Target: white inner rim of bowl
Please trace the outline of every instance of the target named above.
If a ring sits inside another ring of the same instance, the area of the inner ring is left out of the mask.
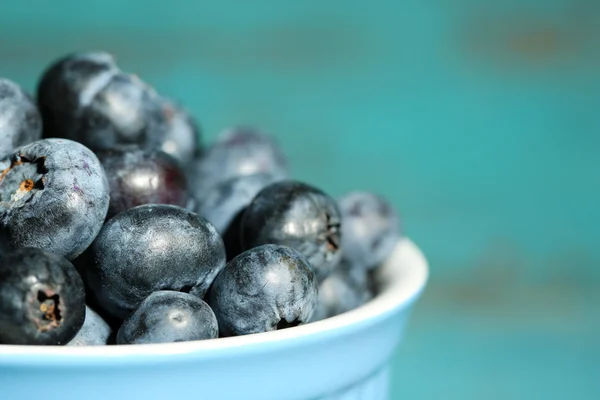
[[[324,336],[342,336],[356,330],[373,325],[397,309],[408,306],[422,290],[428,278],[428,268],[426,260],[419,248],[409,238],[402,238],[398,243],[391,257],[376,272],[379,292],[372,300],[358,308],[340,315],[313,323],[276,331],[249,335],[208,340],[159,344],[131,345],[91,346],[80,347],[72,346],[44,346],[0,345],[0,355],[47,356],[109,358],[129,356],[155,356],[202,352],[207,353],[234,347],[238,351],[258,349],[260,344],[279,345],[289,345],[289,341],[302,340],[322,340]]]

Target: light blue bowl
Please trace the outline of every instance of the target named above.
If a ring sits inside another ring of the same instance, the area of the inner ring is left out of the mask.
[[[402,336],[412,306],[424,288],[428,273],[426,259],[410,239],[401,239],[389,261],[378,269],[377,276],[380,292],[372,301],[353,311],[325,320],[285,330],[223,339],[168,344],[86,347],[0,346],[0,399],[13,400],[27,399],[128,400],[228,399],[243,400],[317,400],[382,400],[388,398],[389,361]]]

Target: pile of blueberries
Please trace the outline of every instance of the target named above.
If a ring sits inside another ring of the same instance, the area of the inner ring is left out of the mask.
[[[250,334],[288,328],[334,316],[360,306],[374,295],[371,272],[390,255],[400,234],[397,212],[382,198],[369,192],[352,192],[336,200],[314,186],[290,179],[286,158],[273,139],[256,128],[237,125],[220,133],[211,146],[202,146],[199,126],[180,104],[162,96],[136,76],[120,70],[112,56],[103,52],[78,52],[53,62],[44,72],[38,84],[36,101],[10,80],[0,78],[0,343],[36,345],[92,345],[176,342]]]

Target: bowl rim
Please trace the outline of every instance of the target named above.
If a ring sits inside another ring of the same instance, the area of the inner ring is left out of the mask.
[[[376,272],[376,279],[380,287],[380,293],[364,305],[348,312],[319,321],[287,329],[249,335],[187,342],[134,345],[88,346],[42,346],[20,345],[0,345],[0,366],[6,362],[10,363],[9,359],[25,361],[31,357],[78,359],[92,358],[105,360],[131,358],[138,360],[148,357],[182,355],[199,352],[206,356],[222,354],[233,349],[237,355],[241,352],[261,351],[267,345],[270,350],[280,346],[288,346],[293,342],[304,341],[316,341],[338,337],[372,326],[405,308],[409,307],[420,294],[428,279],[428,264],[423,254],[413,241],[405,237],[399,240],[389,259],[380,266]]]

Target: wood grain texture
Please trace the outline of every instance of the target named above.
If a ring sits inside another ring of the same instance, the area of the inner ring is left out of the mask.
[[[104,49],[115,53],[122,65],[156,86],[158,90],[183,102],[201,122],[208,141],[224,126],[241,122],[258,124],[277,136],[290,157],[294,176],[321,186],[336,196],[357,188],[373,190],[390,198],[401,211],[405,229],[424,249],[432,265],[432,282],[415,314],[404,346],[399,350],[392,379],[397,398],[447,399],[600,398],[600,325],[597,307],[600,290],[600,117],[600,3],[592,0],[479,2],[471,0],[395,1],[278,2],[265,0],[245,2],[107,0],[93,3],[72,1],[13,1],[0,12],[0,73],[33,89],[40,72],[52,58],[75,49]]]

